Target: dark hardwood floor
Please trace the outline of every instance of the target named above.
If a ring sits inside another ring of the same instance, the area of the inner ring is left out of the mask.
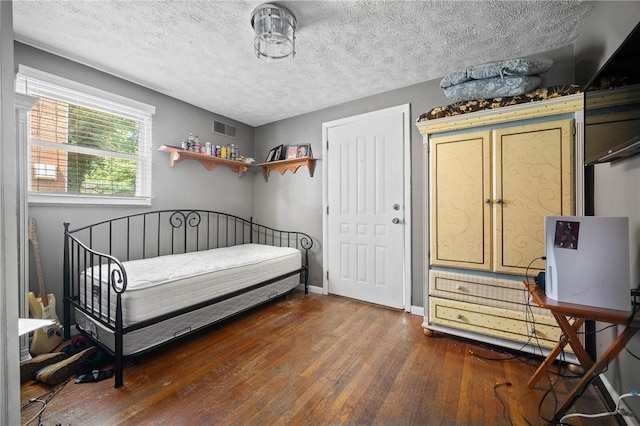
[[[560,399],[575,379],[562,377],[553,372],[534,389],[527,388],[526,382],[542,359],[528,355],[514,357],[497,349],[442,334],[427,338],[421,329],[422,317],[344,298],[309,294],[296,291],[287,299],[281,299],[143,356],[138,364],[126,363],[124,388],[114,389],[112,379],[94,383],[76,384],[71,380],[51,398],[41,416],[43,425],[140,425],[181,424],[186,425],[357,424],[404,425],[540,425],[553,415],[555,395]],[[21,386],[22,415],[23,423],[36,415],[42,404],[29,404],[29,398],[46,399],[53,386],[30,380]],[[595,413],[607,410],[591,386],[573,407],[575,411]],[[597,420],[571,419],[571,425],[617,424],[612,417]],[[549,393],[549,381],[558,383]]]

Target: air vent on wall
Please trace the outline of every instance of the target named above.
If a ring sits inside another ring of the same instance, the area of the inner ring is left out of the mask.
[[[225,136],[236,139],[236,131],[237,131],[236,127],[213,119],[213,133]]]

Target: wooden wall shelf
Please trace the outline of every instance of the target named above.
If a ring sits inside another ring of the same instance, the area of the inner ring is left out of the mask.
[[[260,168],[261,166],[265,180],[268,181],[268,177],[271,171],[275,169],[279,171],[282,176],[288,169],[291,173],[295,173],[301,166],[306,166],[308,169],[310,177],[313,177],[316,159],[308,157],[302,157],[304,158],[289,159],[257,164]]]
[[[216,157],[209,155],[192,152],[176,147],[166,145],[162,145],[159,150],[170,154],[170,165],[172,168],[175,164],[187,159],[191,159],[196,160],[202,164],[208,171],[219,165],[222,165],[227,167],[236,173],[240,176],[247,171],[248,167],[246,163],[239,161]]]

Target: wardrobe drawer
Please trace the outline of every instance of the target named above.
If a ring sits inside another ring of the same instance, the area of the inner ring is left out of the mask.
[[[539,345],[546,348],[552,348],[559,340],[561,332],[553,317],[542,317],[534,316],[535,323],[522,312],[435,297],[429,297],[429,322],[436,324],[485,335],[523,343],[529,342],[533,345]],[[534,332],[530,333],[531,328]]]
[[[539,308],[534,302],[529,303],[529,295],[525,288],[521,279],[508,279],[437,270],[429,270],[429,296],[450,299],[524,312],[530,309],[536,317],[543,316],[551,318],[551,322],[555,325],[555,321],[548,310]]]

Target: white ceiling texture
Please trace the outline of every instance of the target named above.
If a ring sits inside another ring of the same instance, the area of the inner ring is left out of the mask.
[[[257,126],[437,78],[464,67],[489,61],[525,56],[569,45],[576,39],[579,26],[589,16],[592,3],[577,0],[555,1],[411,1],[389,0],[285,1],[275,2],[289,8],[298,18],[295,59],[267,61],[256,58],[253,49],[253,32],[250,22],[252,10],[263,2],[246,0],[216,1],[51,0],[47,1],[14,0],[14,32],[17,40],[104,71],[205,109],[253,126]]]

